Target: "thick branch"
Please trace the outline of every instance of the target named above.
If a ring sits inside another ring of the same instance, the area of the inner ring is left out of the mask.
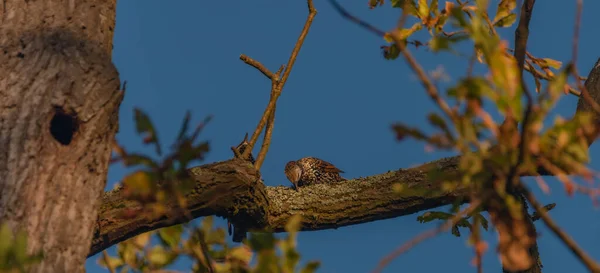
[[[433,168],[446,173],[452,173],[458,170],[458,156],[435,161],[415,168],[398,170],[363,178],[343,182],[336,185],[318,185],[308,186],[297,192],[288,187],[265,187],[259,179],[259,174],[250,163],[236,159],[191,168],[190,171],[197,184],[195,189],[188,197],[188,209],[193,217],[215,215],[229,218],[234,224],[241,223],[250,230],[268,230],[283,233],[285,224],[292,215],[297,214],[303,215],[302,231],[329,229],[401,216],[453,203],[467,194],[463,188],[445,192],[441,190],[442,182],[428,182],[427,170]],[[89,255],[93,255],[112,245],[144,232],[188,221],[180,215],[169,213],[155,217],[140,214],[128,219],[121,216],[136,208],[135,203],[125,200],[121,194],[121,188],[105,193],[99,215],[99,219],[92,246]],[[392,186],[396,183],[401,183],[406,186],[402,194],[393,193]]]

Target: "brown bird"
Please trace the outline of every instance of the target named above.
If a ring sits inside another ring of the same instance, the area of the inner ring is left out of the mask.
[[[308,185],[332,183],[347,180],[339,175],[344,172],[332,164],[323,160],[313,157],[305,157],[295,161],[291,161],[286,164],[284,172],[286,176],[294,186],[297,191],[299,186],[300,187]]]

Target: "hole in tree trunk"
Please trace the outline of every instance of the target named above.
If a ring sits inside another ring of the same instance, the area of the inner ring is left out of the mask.
[[[55,113],[50,123],[50,132],[57,141],[63,145],[69,145],[72,140],[74,135],[78,128],[78,121],[76,115],[67,114],[63,109],[59,107],[55,107]]]

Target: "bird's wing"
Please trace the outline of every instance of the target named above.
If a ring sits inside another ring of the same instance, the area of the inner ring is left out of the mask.
[[[332,164],[326,161],[322,160],[319,159],[317,164],[319,165],[320,169],[321,169],[325,172],[334,173],[343,173],[345,172],[341,170],[336,167]]]

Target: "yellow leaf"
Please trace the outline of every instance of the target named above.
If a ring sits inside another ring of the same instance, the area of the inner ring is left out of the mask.
[[[300,229],[301,221],[301,215],[297,214],[290,218],[286,224],[285,228],[286,232],[295,232],[299,230]]]
[[[145,232],[147,233],[143,233],[133,238],[133,242],[136,247],[140,249],[144,248],[148,243],[152,234],[152,232]]]
[[[414,33],[422,29],[423,25],[419,22],[417,23],[415,23],[411,28],[407,29],[403,29],[394,31],[391,35],[395,35],[395,38],[398,40],[404,40]]]
[[[433,12],[433,14],[437,16],[439,14],[438,5],[438,0],[431,0],[431,2],[429,6],[429,11],[430,13]]]
[[[543,59],[548,66],[553,68],[556,69],[560,69],[562,65],[562,62],[548,58],[543,58]]]
[[[425,0],[418,0],[418,8],[419,18],[423,20],[424,19],[429,15],[429,8],[427,5],[427,1]]]
[[[388,32],[387,31],[384,35],[384,37],[383,37],[386,42],[391,43],[394,41],[392,34]]]
[[[252,249],[246,245],[241,245],[241,246],[231,249],[228,254],[231,258],[241,261],[246,265],[248,265],[252,259],[253,255]]]
[[[516,0],[503,0],[498,4],[498,8],[495,16],[493,21],[496,22],[502,18],[506,17],[507,16],[515,9],[516,5]]]
[[[512,13],[508,15],[504,17],[503,17],[497,21],[495,21],[494,26],[501,27],[509,27],[515,23],[517,18],[517,15],[514,13]]]

